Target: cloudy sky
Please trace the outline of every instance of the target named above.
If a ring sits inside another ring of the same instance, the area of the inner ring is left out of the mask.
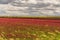
[[[26,0],[28,1],[24,0],[0,0],[0,16],[60,16],[60,1],[58,0]]]

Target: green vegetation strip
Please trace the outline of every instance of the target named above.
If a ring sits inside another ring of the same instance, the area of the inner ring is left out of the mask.
[[[29,18],[27,19],[32,18],[34,18],[37,19],[35,18],[40,19],[60,19],[60,16],[0,16],[0,18]]]

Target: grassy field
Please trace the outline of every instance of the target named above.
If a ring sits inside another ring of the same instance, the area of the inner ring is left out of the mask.
[[[0,18],[0,40],[60,40],[60,20],[52,20],[48,19],[50,20],[44,19],[46,20],[42,19],[22,19],[16,18],[18,19],[14,18]]]

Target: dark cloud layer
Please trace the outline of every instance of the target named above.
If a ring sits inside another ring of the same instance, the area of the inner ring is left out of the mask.
[[[0,4],[7,4],[13,1],[14,0],[0,0]]]

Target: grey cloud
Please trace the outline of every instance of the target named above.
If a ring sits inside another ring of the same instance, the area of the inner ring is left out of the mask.
[[[14,0],[0,0],[0,4],[7,4],[13,1]]]
[[[57,7],[60,7],[60,4],[53,4],[53,3],[45,3],[41,0],[41,3],[36,3],[35,5],[34,3],[23,3],[20,1],[17,0],[17,1],[14,0],[0,0],[0,4],[4,5],[4,4],[8,4],[9,3],[11,4],[11,6],[9,6],[9,8],[8,7],[4,7],[7,8],[6,11],[5,10],[3,10],[2,9],[0,10],[0,15],[5,15],[5,16],[22,16],[25,15],[25,16],[28,15],[28,16],[55,16],[56,15],[56,16],[60,16],[60,12],[55,12],[60,10],[60,8]],[[28,7],[26,9],[24,9],[25,7]],[[9,11],[11,9],[11,10],[13,10],[13,11]],[[23,8],[20,8],[20,7],[23,7]],[[53,8],[56,8],[56,9],[53,9]],[[17,9],[18,7],[19,9]],[[43,8],[41,9],[41,8]],[[32,0],[33,1],[33,0]],[[18,1],[18,2],[17,1]],[[52,6],[51,6],[52,5]],[[12,6],[12,7],[11,6]],[[11,7],[11,8],[10,7]],[[16,7],[16,8],[15,7]],[[10,8],[10,9],[9,8]],[[13,9],[14,8],[14,9]],[[57,8],[58,8],[58,9]],[[9,10],[8,9],[9,9]],[[57,10],[56,10],[57,9]],[[15,11],[16,10],[16,11]],[[8,11],[9,11],[9,12]]]

